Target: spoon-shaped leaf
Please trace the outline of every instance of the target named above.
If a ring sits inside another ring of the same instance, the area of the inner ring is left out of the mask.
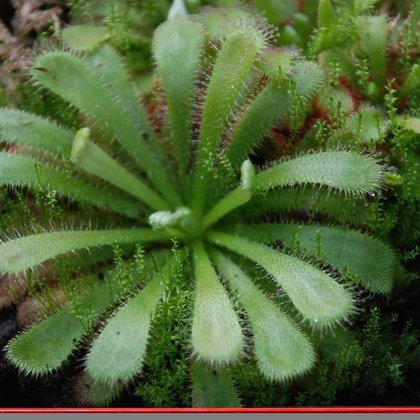
[[[340,284],[327,274],[314,266],[295,257],[287,255],[262,244],[235,236],[217,232],[210,232],[206,237],[217,245],[225,247],[254,261],[272,275],[274,279],[285,291],[295,306],[306,320],[316,326],[328,326],[341,321],[352,311],[354,303],[350,293]]]
[[[0,185],[23,186],[40,188],[54,192],[79,202],[94,205],[100,208],[109,210],[129,217],[138,219],[141,213],[145,209],[142,205],[121,194],[117,195],[103,188],[96,187],[85,181],[39,161],[31,158],[13,153],[0,152]]]
[[[194,255],[196,282],[196,288],[195,305],[193,317],[192,332],[192,343],[194,351],[198,358],[214,364],[228,363],[236,360],[242,352],[243,344],[242,332],[239,324],[238,319],[226,292],[219,280],[202,244],[197,242],[194,246]]]
[[[314,350],[306,337],[286,314],[272,302],[256,287],[248,276],[235,264],[228,258],[220,253],[215,253],[214,258],[219,270],[237,292],[249,317],[253,331],[253,339],[258,366],[261,371],[268,379],[285,380],[308,371],[314,363]]]
[[[284,186],[291,184],[316,184],[323,185],[348,193],[360,194],[377,190],[380,186],[381,174],[381,166],[376,163],[371,157],[348,151],[326,151],[307,155],[299,157],[277,164],[272,167],[262,171],[256,176],[256,187],[262,191],[277,187]]]
[[[157,272],[145,287],[119,309],[110,319],[102,331],[93,343],[87,358],[86,371],[95,380],[110,385],[125,383],[141,370],[148,341],[152,316],[164,290],[164,281],[173,274],[174,260],[170,259],[163,267],[160,272]]]
[[[0,273],[16,273],[33,267],[49,259],[68,252],[86,248],[101,246],[105,245],[157,241],[168,240],[170,237],[169,233],[156,231],[151,229],[116,229],[112,230],[89,230],[71,231],[71,230],[40,233],[10,240],[0,244]]]
[[[392,286],[392,276],[395,263],[395,257],[392,250],[385,244],[365,234],[355,231],[316,225],[280,224],[258,224],[250,226],[243,226],[240,233],[250,239],[265,242],[281,241],[288,247],[296,247],[323,260],[341,271],[356,276],[355,280],[368,290],[378,293],[390,293]]]

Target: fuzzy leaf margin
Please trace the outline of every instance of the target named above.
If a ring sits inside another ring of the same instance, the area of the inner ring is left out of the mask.
[[[220,253],[213,253],[212,255],[221,274],[237,292],[249,317],[252,326],[254,347],[258,366],[263,375],[270,380],[284,381],[296,376],[303,374],[312,368],[315,358],[313,347],[307,338],[293,321],[262,292],[258,288],[246,274],[232,260]]]
[[[256,188],[261,191],[265,191],[277,187],[296,184],[315,184],[324,185],[347,193],[362,194],[378,190],[381,184],[382,172],[381,166],[376,163],[374,159],[368,156],[349,151],[325,151],[306,155],[285,161],[275,165],[258,173],[256,177]]]
[[[308,252],[339,270],[344,274],[355,276],[354,280],[371,292],[385,294],[390,293],[392,285],[393,270],[396,262],[394,253],[391,248],[384,243],[365,234],[355,231],[326,226],[293,224],[257,224],[240,227],[240,234],[255,241],[271,242],[282,241],[286,247],[297,249],[303,252]]]

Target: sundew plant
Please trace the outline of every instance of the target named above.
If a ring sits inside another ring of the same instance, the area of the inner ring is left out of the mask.
[[[45,227],[33,226],[30,233],[11,235],[0,244],[0,270],[17,296],[24,290],[49,297],[40,318],[7,345],[7,359],[23,373],[39,376],[59,370],[74,353],[86,348],[83,376],[90,404],[108,404],[128,384],[141,381],[155,314],[169,290],[176,295],[185,284],[193,290],[185,340],[192,353],[187,367],[192,375],[193,404],[200,405],[238,406],[239,400],[226,368],[230,364],[243,363],[252,352],[262,375],[269,381],[287,381],[309,372],[317,361],[312,336],[345,324],[357,313],[359,290],[388,295],[392,287],[393,254],[389,246],[361,231],[350,230],[346,217],[332,225],[306,224],[290,213],[309,206],[321,214],[336,216],[340,211],[354,217],[368,194],[380,194],[385,169],[373,156],[335,146],[294,156],[261,167],[253,163],[253,155],[272,127],[304,113],[313,96],[317,94],[325,78],[322,68],[293,49],[273,47],[273,31],[263,20],[240,10],[209,10],[201,15],[176,17],[162,24],[154,33],[153,52],[156,70],[152,96],[143,103],[133,88],[121,59],[93,27],[71,27],[62,34],[68,48],[47,51],[37,56],[32,69],[33,85],[48,89],[68,102],[71,112],[78,112],[78,130],[16,109],[0,109],[0,137],[7,146],[0,154],[0,184],[41,197],[54,204]],[[50,281],[40,281],[45,271],[55,273]],[[277,287],[278,294],[268,296],[267,284]]]

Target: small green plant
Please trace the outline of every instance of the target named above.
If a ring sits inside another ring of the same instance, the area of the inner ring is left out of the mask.
[[[190,319],[190,332],[181,331],[172,339],[192,349],[193,361],[183,360],[180,366],[191,370],[194,405],[238,406],[240,402],[225,366],[241,361],[245,353],[251,351],[263,376],[270,381],[286,381],[309,372],[315,363],[316,354],[311,336],[346,322],[358,309],[356,288],[360,285],[374,293],[387,294],[392,290],[393,251],[381,241],[347,227],[345,214],[354,219],[365,207],[364,196],[380,193],[384,169],[372,156],[336,147],[277,161],[264,168],[256,168],[250,158],[274,124],[302,116],[323,82],[323,70],[314,62],[305,60],[293,50],[273,48],[270,27],[263,21],[240,10],[230,9],[225,13],[210,10],[201,15],[171,19],[160,26],[154,34],[153,51],[156,68],[154,99],[143,106],[131,85],[121,58],[101,39],[88,45],[70,27],[63,36],[72,51],[49,51],[37,56],[31,72],[35,83],[62,97],[71,107],[79,110],[81,127],[77,132],[35,115],[12,109],[0,110],[0,134],[2,141],[15,146],[0,152],[0,184],[16,188],[27,187],[34,195],[47,194],[47,203],[57,209],[45,230],[6,240],[0,244],[0,273],[21,278],[25,289],[44,294],[53,287],[40,280],[40,264],[58,260],[56,287],[63,291],[43,313],[45,317],[8,343],[7,359],[25,373],[38,376],[58,370],[79,347],[89,347],[82,378],[86,402],[97,405],[107,404],[142,372],[155,317],[170,317],[167,302],[178,294],[181,307],[174,316]],[[291,210],[313,208],[337,221],[336,225],[308,224],[288,218]],[[269,283],[283,292],[269,299]],[[269,223],[262,222],[266,213],[274,214]],[[113,252],[113,268],[105,264],[110,258]],[[341,227],[337,215],[343,214],[343,222]],[[189,300],[193,301],[191,314],[188,309]]]
[[[390,91],[394,91],[393,105],[402,105],[409,94],[420,85],[420,73],[416,57],[410,49],[417,49],[418,41],[418,20],[419,13],[416,1],[408,2],[404,5],[408,10],[403,18],[399,16],[391,18],[385,13],[379,13],[375,8],[376,1],[340,1],[333,7],[331,0],[320,0],[318,4],[317,25],[307,46],[311,54],[316,54],[331,76],[329,89],[325,92],[323,100],[325,106],[331,109],[340,99],[343,112],[357,109],[359,100],[367,100],[372,105],[384,104],[389,109]],[[369,124],[365,121],[364,125],[373,126],[373,122]],[[380,115],[375,118],[382,119]]]

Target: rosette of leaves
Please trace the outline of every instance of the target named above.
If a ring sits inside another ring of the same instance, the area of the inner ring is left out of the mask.
[[[388,104],[390,91],[395,90],[397,105],[403,107],[408,95],[420,85],[420,69],[418,63],[418,36],[419,12],[418,1],[408,2],[397,6],[403,9],[393,16],[391,12],[377,11],[377,1],[340,1],[333,6],[331,0],[320,0],[318,4],[317,23],[308,46],[312,54],[317,54],[319,60],[332,76],[330,86],[321,99],[326,107],[336,106],[340,101],[342,111],[347,112],[355,109],[360,99],[365,99],[376,105]]]
[[[121,250],[115,267],[106,271],[104,280],[75,274],[69,281],[71,291],[44,320],[36,323],[9,343],[6,358],[24,373],[39,376],[58,370],[80,346],[87,347],[84,379],[90,404],[106,404],[142,372],[154,313],[159,306],[168,281],[181,281],[184,266],[191,265],[194,275],[182,281],[192,283],[194,291],[190,344],[192,353],[193,404],[213,406],[239,405],[239,400],[225,367],[241,360],[250,345],[261,373],[269,380],[285,381],[308,372],[317,360],[310,336],[313,330],[328,329],[347,320],[357,310],[355,284],[375,293],[388,294],[392,286],[393,253],[387,245],[361,232],[339,225],[331,226],[291,223],[284,212],[311,207],[322,213],[336,215],[347,206],[346,196],[362,199],[366,193],[380,192],[383,169],[373,157],[348,150],[324,150],[276,162],[265,168],[256,168],[249,158],[273,125],[290,118],[295,103],[307,103],[321,85],[323,74],[318,65],[290,51],[271,47],[270,29],[264,22],[241,11],[221,22],[219,12],[174,19],[163,24],[155,31],[153,44],[159,112],[144,107],[132,87],[122,61],[112,48],[101,42],[79,51],[48,51],[38,56],[31,71],[35,83],[49,89],[80,111],[81,129],[76,132],[41,117],[8,108],[0,111],[0,135],[3,142],[17,146],[0,153],[0,182],[9,187],[25,187],[66,199],[72,209],[72,226],[46,230],[6,240],[0,244],[0,273],[17,276],[55,258],[69,262],[69,272],[82,258],[94,274],[95,264],[106,258],[96,251],[111,245]],[[263,284],[274,283],[283,293],[282,306],[265,292]],[[88,208],[95,208],[98,229],[83,228]],[[259,223],[265,211],[276,215],[271,223]],[[231,299],[235,295],[244,311],[236,311]],[[253,332],[243,331],[243,316]],[[101,218],[106,216],[107,226],[101,226]],[[176,252],[168,251],[175,241]]]

